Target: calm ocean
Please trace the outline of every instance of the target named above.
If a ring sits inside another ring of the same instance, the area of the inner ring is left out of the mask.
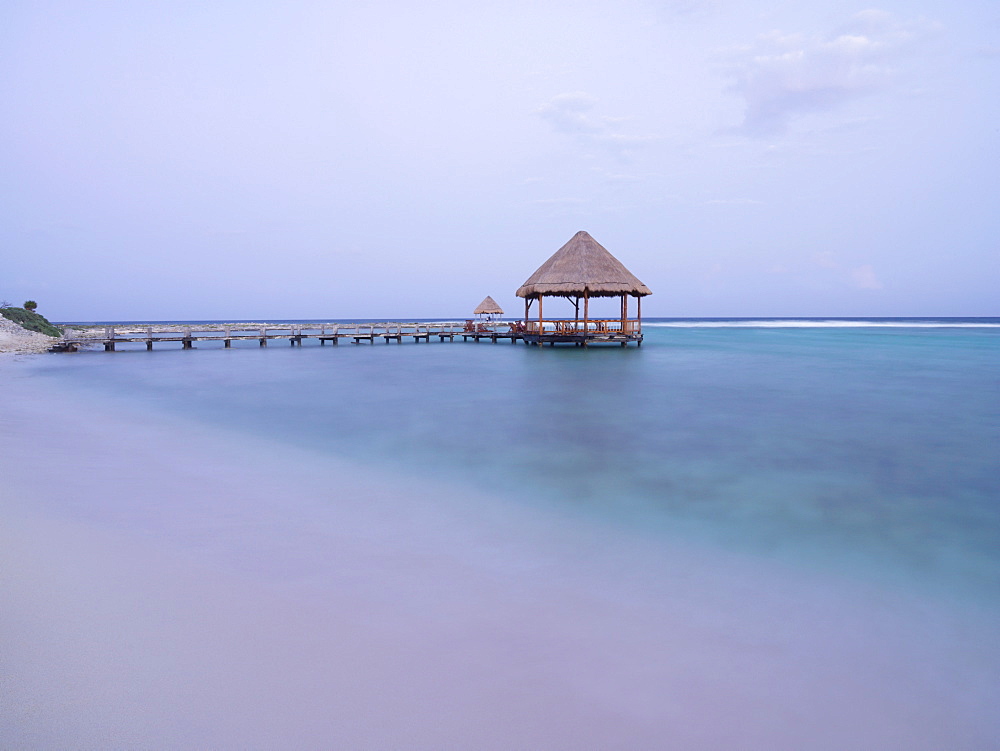
[[[449,599],[432,587],[412,596],[431,652],[457,640],[468,661],[487,671],[545,665],[546,676],[503,686],[549,707],[551,723],[514,703],[499,715],[482,707],[493,694],[461,684],[475,696],[447,735],[416,729],[347,734],[348,742],[424,747],[533,747],[844,748],[986,748],[1000,742],[995,706],[1000,677],[1000,470],[1000,319],[695,320],[655,319],[645,323],[642,348],[539,348],[491,342],[317,346],[198,345],[192,352],[175,345],[24,359],[10,369],[43,392],[66,394],[113,420],[119,433],[133,425],[172,425],[232,454],[247,440],[292,453],[303,466],[328,463],[344,483],[389,482],[421,493],[421,520],[410,526],[404,502],[375,535],[454,542],[447,555],[455,567],[489,571],[468,585],[479,594]],[[178,493],[159,487],[166,465],[120,492],[115,468],[132,468],[129,454],[81,460],[67,444],[52,464],[83,477],[80,494],[45,500],[45,513],[186,550],[185,533],[198,537],[200,551],[242,576],[250,569],[282,584],[289,549],[295,548],[294,599],[321,601],[332,592],[324,550],[344,519],[305,520],[304,489],[271,500],[266,514],[234,500],[216,509],[213,482],[210,457],[188,477],[180,524],[164,508]],[[594,607],[545,609],[554,580]],[[288,458],[253,468],[277,487],[293,479]],[[582,671],[572,645],[607,655],[608,664]],[[288,539],[280,548],[266,541],[269,523]],[[523,618],[525,633],[509,630],[504,613]],[[330,738],[317,729],[299,740],[314,746]],[[260,543],[240,549],[243,531]],[[135,500],[138,486],[157,502]],[[441,702],[457,700],[441,685]],[[204,738],[195,733],[167,745]]]

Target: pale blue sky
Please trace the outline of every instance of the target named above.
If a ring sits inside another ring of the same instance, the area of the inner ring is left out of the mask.
[[[643,314],[666,316],[1000,315],[1000,3],[933,0],[902,2],[679,0],[447,2],[51,2],[7,0],[0,10],[0,298],[18,304],[30,296],[54,320],[464,316],[488,293],[514,314],[522,308],[513,291],[578,229],[588,230],[653,290]]]

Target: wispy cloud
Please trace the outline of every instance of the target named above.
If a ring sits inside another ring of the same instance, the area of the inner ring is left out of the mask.
[[[597,102],[595,98],[588,94],[581,92],[559,94],[538,108],[537,114],[549,122],[557,132],[569,134],[594,134],[603,132],[608,128],[607,123],[597,120],[592,112]]]
[[[704,201],[704,205],[763,205],[764,202],[759,200],[748,198],[735,198],[731,199],[713,199]]]
[[[851,271],[852,278],[856,286],[860,289],[875,290],[882,289],[884,285],[878,278],[872,266],[867,264],[856,268]]]
[[[537,205],[574,206],[578,206],[587,203],[586,199],[575,197],[563,197],[559,198],[544,198],[535,200],[534,203]]]
[[[628,118],[603,116],[596,113],[598,99],[584,92],[560,93],[543,104],[535,111],[537,115],[549,122],[555,132],[575,137],[585,142],[621,157],[633,149],[654,140],[652,137],[623,134],[619,130]]]
[[[717,5],[716,0],[657,0],[651,4],[659,16],[666,20],[672,21],[678,18],[686,18],[705,15],[715,10]]]
[[[934,25],[924,21],[903,22],[880,10],[866,10],[856,15],[847,23],[823,35],[788,34],[777,31],[759,37],[754,44],[737,50],[732,59],[733,90],[746,101],[745,118],[739,129],[747,135],[768,136],[783,132],[794,118],[805,114],[832,110],[847,102],[883,89],[891,84],[900,62],[918,40],[929,34]]]
[[[812,261],[820,267],[832,269],[839,268],[834,253],[831,251],[817,251],[812,254]]]

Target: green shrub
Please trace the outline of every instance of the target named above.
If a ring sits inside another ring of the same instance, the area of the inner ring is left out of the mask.
[[[4,308],[0,308],[0,315],[20,325],[27,330],[38,332],[53,337],[61,337],[62,331],[51,323],[43,316],[25,308],[9,307]]]

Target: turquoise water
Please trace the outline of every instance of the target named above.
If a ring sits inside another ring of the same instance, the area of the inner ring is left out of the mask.
[[[996,747],[1000,683],[1000,319],[969,321],[664,321],[647,324],[642,348],[540,348],[483,342],[319,346],[179,345],[0,359],[0,644],[0,745],[21,748],[400,748],[967,749]]]
[[[424,476],[447,476],[503,496],[509,503],[542,504],[604,524],[642,527],[649,535],[679,533],[770,556],[789,556],[809,565],[851,567],[860,574],[910,577],[921,586],[940,586],[997,602],[1000,593],[1000,326],[967,327],[838,324],[787,325],[689,321],[648,325],[643,348],[537,348],[484,342],[260,349],[253,342],[232,350],[202,344],[197,351],[94,352],[47,362],[40,373],[198,420]]]

